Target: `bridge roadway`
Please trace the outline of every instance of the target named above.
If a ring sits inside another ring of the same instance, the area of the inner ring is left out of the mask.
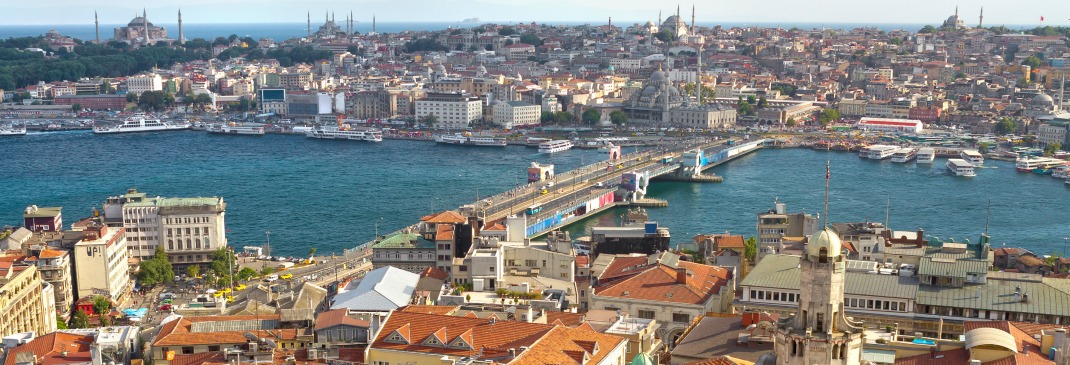
[[[679,169],[679,158],[684,152],[701,149],[708,155],[726,149],[728,140],[711,140],[688,141],[675,145],[621,155],[621,159],[613,161],[602,161],[555,175],[549,182],[553,182],[553,186],[545,188],[546,194],[542,193],[549,181],[530,183],[502,193],[482,199],[469,205],[483,213],[487,222],[503,218],[513,214],[524,213],[529,206],[542,206],[542,212],[528,218],[529,225],[542,220],[562,209],[607,193],[616,190],[624,173],[649,171],[651,179]],[[346,251],[347,257],[361,252],[366,255],[374,241],[370,241]],[[717,161],[701,168],[706,169],[725,161]],[[672,157],[674,161],[668,164],[663,162],[664,157]],[[415,224],[390,234],[394,234],[416,226]],[[595,211],[599,211],[614,206],[610,204]],[[532,236],[542,235],[547,229]]]

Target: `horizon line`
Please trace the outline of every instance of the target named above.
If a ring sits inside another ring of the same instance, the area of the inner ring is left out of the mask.
[[[442,24],[468,24],[474,26],[493,24],[494,25],[527,24],[533,22],[537,24],[562,23],[569,23],[579,25],[607,25],[608,22],[593,23],[589,21],[575,20],[552,20],[512,21],[492,20],[467,23],[462,20],[448,21],[414,20],[410,21],[374,21],[378,24],[429,23]],[[809,24],[846,25],[931,25],[935,27],[937,23],[889,22],[831,22],[809,21],[777,21],[771,20],[749,21],[701,21],[697,24],[721,23],[732,24]],[[237,25],[260,24],[308,24],[304,21],[284,22],[184,22],[183,25]],[[0,27],[35,26],[80,25],[94,26],[94,23],[8,23],[0,25]],[[992,25],[984,28],[999,26],[1018,26],[1039,27],[1050,26],[1057,27],[1070,25],[1062,23],[1048,24],[1004,23]],[[625,23],[641,24],[648,20],[621,20]],[[165,22],[153,22],[161,24],[177,24],[177,20]],[[370,24],[373,21],[355,21],[356,24],[366,23]],[[127,23],[100,23],[109,25],[128,24]]]

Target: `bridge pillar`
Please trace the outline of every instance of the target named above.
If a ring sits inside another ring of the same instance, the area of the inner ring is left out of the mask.
[[[635,201],[645,198],[650,180],[650,173],[647,171],[642,171],[640,172],[629,172],[623,174],[620,186],[626,191],[626,200]]]
[[[684,152],[680,158],[680,168],[677,172],[678,176],[696,177],[701,175],[701,167],[704,166],[704,152],[700,149]]]

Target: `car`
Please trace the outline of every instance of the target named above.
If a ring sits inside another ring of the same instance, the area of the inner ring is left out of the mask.
[[[235,300],[233,296],[227,296],[226,299],[227,303],[231,303]]]
[[[289,273],[287,273],[282,275],[278,278],[285,279],[291,279],[293,276],[293,274]]]
[[[247,286],[243,284],[236,285],[235,290],[241,291],[239,290],[244,290],[248,287]]]
[[[159,307],[160,312],[161,311],[171,311],[173,306],[170,304],[165,304]]]
[[[172,304],[173,302],[173,300],[171,299],[164,299],[162,302],[162,303],[167,304]]]
[[[279,279],[279,275],[274,274],[266,277],[264,280],[268,282],[273,282]]]
[[[212,294],[214,297],[218,298],[223,296],[223,293],[221,292],[216,292]]]
[[[227,287],[229,288],[224,288],[221,290],[219,291],[225,294],[229,294],[232,291],[231,288]]]

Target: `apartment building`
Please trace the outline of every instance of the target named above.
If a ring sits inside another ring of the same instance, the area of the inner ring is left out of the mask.
[[[226,204],[221,197],[175,198],[151,197],[134,189],[129,189],[126,194],[109,197],[104,205],[104,219],[109,225],[126,228],[129,256],[143,259],[152,258],[157,247],[162,247],[173,264],[180,266],[192,264],[203,264],[209,262],[211,253],[227,245],[225,222]]]
[[[50,333],[56,330],[54,304],[50,307],[48,301],[44,300],[46,285],[36,267],[24,262],[18,262],[21,255],[0,257],[0,294],[0,308],[3,314],[0,318],[0,337],[25,332],[32,332],[40,334]]]
[[[473,122],[479,121],[482,117],[482,102],[478,97],[466,94],[456,93],[445,93],[429,92],[424,100],[416,100],[415,115],[419,118],[430,115],[436,118],[434,129],[465,129],[470,127]]]
[[[116,302],[122,302],[131,289],[129,270],[126,229],[121,227],[110,227],[101,223],[93,222],[82,231],[82,239],[74,245],[74,257],[76,268],[76,277],[77,297],[81,298],[93,295],[101,295],[106,296]]]
[[[535,105],[520,101],[499,101],[493,105],[493,122],[505,129],[513,129],[517,127],[528,126],[535,126],[539,124],[542,111],[541,105]]]

